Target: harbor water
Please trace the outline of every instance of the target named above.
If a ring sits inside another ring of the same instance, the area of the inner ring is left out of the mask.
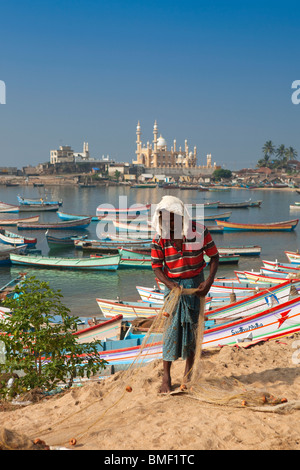
[[[170,194],[179,197],[185,204],[218,201],[229,203],[249,200],[262,202],[261,207],[242,209],[206,209],[206,214],[219,214],[231,211],[230,222],[259,223],[268,223],[298,218],[300,210],[291,210],[289,205],[300,200],[300,194],[293,190],[257,190],[231,189],[227,191],[206,191],[153,188],[131,188],[127,186],[115,186],[82,188],[78,187],[58,186],[33,187],[29,186],[10,187],[0,186],[0,201],[12,204],[18,204],[17,195],[35,198],[61,199],[63,203],[60,210],[66,213],[84,215],[96,215],[96,209],[101,204],[111,204],[118,209],[120,196],[127,196],[128,206],[135,204],[158,203],[164,195]],[[42,268],[36,269],[26,267],[27,273],[49,283],[52,289],[60,289],[63,295],[63,302],[75,316],[101,316],[100,310],[96,302],[97,297],[109,299],[138,300],[137,286],[152,287],[156,284],[152,269],[141,269],[119,270],[115,272],[101,271],[81,271],[46,269]],[[249,245],[258,245],[262,247],[261,257],[240,257],[238,265],[220,265],[218,273],[219,277],[234,277],[234,270],[260,270],[262,260],[276,260],[287,262],[284,250],[296,251],[299,247],[299,224],[293,232],[244,232],[212,234],[217,246],[222,247]],[[74,248],[63,249],[50,251],[43,230],[19,231],[15,226],[6,228],[21,235],[36,237],[38,241],[36,247],[44,255],[74,257],[90,256],[89,254]],[[97,222],[92,222],[86,230],[76,231],[56,230],[51,233],[58,237],[84,233],[89,239],[97,239]],[[4,285],[22,270],[20,266],[0,267],[0,284]],[[57,222],[61,221],[55,212],[39,212],[41,222]],[[26,212],[21,214],[1,214],[0,218],[10,218],[27,217],[37,213]],[[215,225],[213,222],[206,225]]]

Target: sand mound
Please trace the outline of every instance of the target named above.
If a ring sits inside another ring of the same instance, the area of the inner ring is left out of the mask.
[[[158,394],[162,376],[162,361],[156,361],[131,373],[120,372],[100,382],[91,382],[69,391],[16,410],[3,412],[5,427],[9,432],[24,434],[32,441],[36,438],[42,439],[50,446],[64,446],[78,450],[96,449],[115,450],[191,450],[216,449],[300,449],[300,413],[299,409],[300,391],[300,377],[297,359],[297,347],[300,352],[300,335],[263,343],[248,349],[226,346],[217,351],[205,352],[201,364],[204,388],[199,394],[194,390],[179,394],[163,395]],[[172,365],[172,377],[174,390],[179,391],[185,364],[179,360]],[[216,390],[223,397],[237,395],[234,400],[219,402],[211,399]],[[243,395],[250,392],[253,402],[244,403]],[[70,446],[69,441],[76,438],[76,445]],[[133,391],[126,391],[126,386],[130,386]],[[270,397],[277,399],[273,404]],[[268,399],[259,401],[263,396]]]

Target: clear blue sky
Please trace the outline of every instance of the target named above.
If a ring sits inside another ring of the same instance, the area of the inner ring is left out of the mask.
[[[295,1],[253,1],[103,0],[51,0],[35,1],[13,0],[8,2],[1,2],[0,55],[0,79],[6,82],[6,105],[0,105],[0,165],[19,166],[49,161],[49,151],[61,145],[71,145],[75,151],[81,151],[83,142],[88,140],[92,156],[107,154],[119,161],[130,161],[134,158],[137,120],[141,122],[143,142],[152,140],[153,122],[157,119],[159,131],[171,146],[175,137],[179,147],[187,138],[190,148],[197,146],[199,164],[203,164],[207,153],[212,153],[213,161],[232,169],[255,166],[265,140],[271,140],[277,145],[293,146],[300,153],[300,106],[293,105],[291,99],[291,83],[300,78],[299,61],[300,28],[299,23],[300,3]]]

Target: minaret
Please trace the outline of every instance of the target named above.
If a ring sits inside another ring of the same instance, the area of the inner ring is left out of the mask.
[[[155,120],[153,131],[154,138],[153,142],[154,144],[154,150],[153,150],[155,154],[157,151],[157,140],[158,130],[157,121]]]
[[[136,152],[137,156],[137,160],[139,163],[139,159],[141,152],[141,144],[142,146],[141,137],[141,130],[140,123],[139,120],[137,126],[136,130],[137,140],[136,139],[137,148]]]
[[[211,168],[212,166],[211,164],[212,158],[211,154],[207,154],[207,168]]]

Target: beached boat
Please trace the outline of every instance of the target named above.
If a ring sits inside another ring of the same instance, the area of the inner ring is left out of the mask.
[[[0,213],[18,213],[19,211],[19,206],[6,203],[2,202],[0,202]]]
[[[257,232],[265,231],[269,231],[273,232],[280,231],[291,231],[295,229],[300,219],[295,219],[287,221],[283,222],[279,222],[262,224],[253,224],[239,223],[224,221],[220,221],[216,220],[216,224],[222,226],[225,232],[232,231],[259,231]]]
[[[228,322],[204,331],[202,349],[227,345],[233,345],[245,342],[253,342],[278,338],[284,336],[294,334],[300,330],[300,299],[297,295],[295,298],[269,308],[267,307],[261,312]]]
[[[47,230],[45,234],[46,239],[49,247],[52,248],[58,248],[71,246],[75,246],[74,242],[78,240],[82,240],[86,239],[87,235],[79,236],[75,235],[73,236],[61,237],[61,238],[53,236],[54,235],[49,234],[49,230]]]
[[[17,224],[19,230],[25,229],[34,230],[45,230],[49,229],[54,230],[69,229],[67,230],[74,229],[86,229],[90,225],[91,219],[89,218],[84,219],[60,222],[54,223],[33,223],[23,222]]]
[[[260,272],[264,275],[277,277],[285,279],[288,279],[296,277],[297,272],[292,273],[292,272],[286,269],[280,268],[282,269],[277,268],[265,267],[261,267],[260,270]]]
[[[29,217],[23,218],[5,219],[0,219],[0,226],[18,226],[18,224],[23,223],[35,223],[39,221],[39,217],[38,215],[36,216]]]
[[[105,318],[110,318],[116,315],[122,315],[125,319],[129,321],[136,318],[147,318],[152,317],[158,314],[161,308],[161,304],[150,304],[150,303],[146,305],[142,302],[130,302],[118,300],[114,300],[99,298],[97,298],[96,301],[102,313]]]
[[[116,315],[116,316],[108,320],[97,323],[93,325],[88,326],[87,328],[81,329],[73,333],[79,343],[87,343],[99,340],[101,341],[112,340],[119,340],[121,335],[121,328],[123,319],[123,315]]]
[[[220,254],[227,254],[227,255],[231,254],[235,254],[243,256],[259,256],[261,253],[261,247],[259,246],[252,246],[248,245],[250,246],[243,246],[223,247],[218,247],[218,250]]]
[[[286,251],[284,252],[288,259],[290,263],[296,264],[300,264],[300,254],[297,250],[297,252]]]
[[[270,269],[287,271],[295,274],[300,273],[300,261],[299,264],[295,263],[280,263],[276,260],[277,261],[272,261],[262,260],[263,266]]]
[[[294,295],[298,296],[300,291],[300,280],[283,280],[283,282],[268,288],[261,289],[256,293],[245,298],[245,299],[237,301],[223,307],[219,307],[208,312],[207,315],[208,319],[217,318],[238,318],[256,314],[264,311],[274,305],[281,304],[291,299]]]
[[[23,265],[31,267],[62,269],[99,270],[117,270],[120,262],[120,255],[104,256],[100,258],[74,258],[52,257],[33,255],[19,255],[11,254],[10,257],[11,263],[15,265]]]
[[[262,312],[239,319],[232,319],[220,324],[216,324],[211,327],[205,328],[203,336],[202,349],[219,348],[220,346],[241,344],[246,347],[257,342],[278,338],[293,334],[300,330],[300,299],[296,297],[284,303],[277,305],[272,308],[267,307]],[[131,366],[140,366],[156,359],[162,359],[162,334],[156,333],[148,336],[140,335],[133,335],[128,339],[116,341],[109,341],[101,345],[100,352],[100,357],[106,361],[110,366],[114,366],[114,372],[124,369]]]
[[[37,204],[20,204],[19,208],[19,212],[39,212],[44,211],[42,212],[49,211],[54,211],[52,212],[58,211],[59,207],[60,207],[59,204],[35,203]]]
[[[26,198],[19,195],[17,195],[18,202],[22,205],[26,205],[28,204],[30,205],[35,204],[40,205],[41,203],[45,204],[49,204],[51,205],[56,204],[60,206],[64,203],[63,202],[62,200],[53,200],[48,201],[47,198],[42,197],[36,198]]]
[[[281,277],[283,276],[277,275],[275,273],[272,275],[263,274],[261,271],[257,272],[251,271],[235,271],[235,273],[240,282],[247,282],[257,284],[265,283],[276,284],[283,282],[285,282],[286,278]]]
[[[17,234],[4,229],[0,229],[0,243],[13,246],[27,245],[32,246],[30,247],[35,246],[37,242],[37,238],[29,237],[21,237]]]

